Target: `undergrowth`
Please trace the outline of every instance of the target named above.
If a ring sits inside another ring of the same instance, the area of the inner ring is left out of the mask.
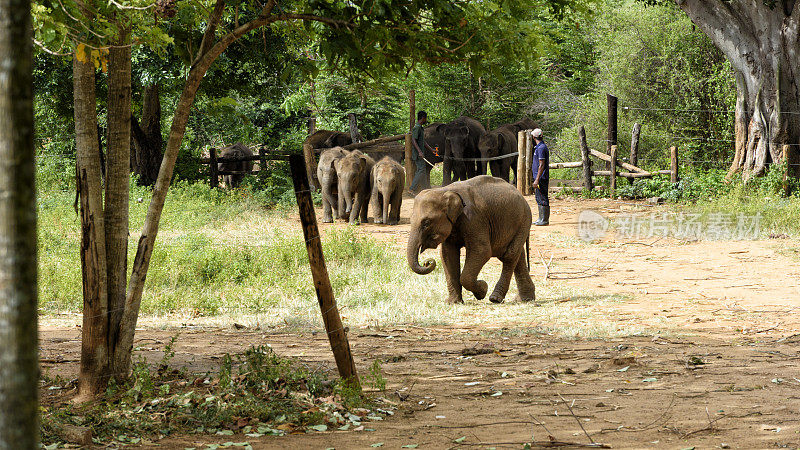
[[[152,367],[142,360],[135,364],[130,378],[122,384],[111,383],[100,400],[80,405],[73,405],[63,396],[52,398],[45,395],[41,417],[42,442],[50,448],[56,448],[62,440],[61,431],[66,424],[92,428],[95,443],[103,445],[146,444],[176,433],[204,435],[227,436],[238,440],[299,432],[325,431],[331,428],[345,429],[361,425],[362,421],[378,420],[391,413],[390,409],[378,409],[376,401],[362,395],[360,390],[342,382],[329,380],[326,372],[295,360],[276,355],[269,346],[253,347],[241,354],[223,356],[218,371],[198,374],[170,367],[174,339],[166,346],[164,358]],[[43,392],[55,392],[64,389],[65,395],[70,395],[69,384],[62,379],[44,377]],[[378,364],[377,373],[367,377],[367,381],[383,378]]]

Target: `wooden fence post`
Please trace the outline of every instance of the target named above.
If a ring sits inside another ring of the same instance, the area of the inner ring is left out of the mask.
[[[678,151],[676,146],[671,146],[670,151],[671,171],[670,180],[672,183],[676,183],[679,181],[678,164]]]
[[[517,136],[518,142],[517,150],[518,154],[517,179],[516,180],[518,192],[524,195],[526,194],[525,190],[526,180],[528,176],[527,171],[525,145],[525,131],[519,131]]]
[[[353,143],[359,143],[363,141],[362,137],[358,129],[357,119],[356,114],[351,112],[347,114],[349,130],[351,137]]]
[[[533,156],[533,139],[531,130],[527,130],[525,133],[526,138],[525,139],[526,168],[526,172],[531,172],[526,174],[525,182],[525,195],[531,195],[533,192],[532,186],[533,180],[532,168]]]
[[[359,381],[347,338],[347,331],[341,320],[325,263],[318,226],[303,158],[301,155],[291,155],[289,159],[293,182],[313,280],[324,323],[340,376],[347,382],[359,388]]]
[[[258,177],[263,179],[267,176],[266,169],[266,150],[263,145],[258,147],[259,164],[259,168]]]
[[[210,159],[210,163],[209,167],[210,171],[210,186],[212,189],[219,187],[219,180],[217,159],[216,150],[215,148],[211,148],[209,153]]]
[[[617,169],[618,145],[612,145],[610,154],[611,158],[610,165],[610,191],[613,197],[616,193],[616,183]]]
[[[608,123],[607,140],[607,153],[610,153],[612,145],[617,145],[618,141],[618,102],[617,97],[607,94],[607,119]]]
[[[415,90],[409,90],[409,131],[413,130],[416,123],[416,118],[415,95]]]
[[[413,147],[412,140],[412,135],[410,132],[406,134],[405,141],[405,160],[406,180],[410,180],[406,184],[407,189],[411,192],[411,185],[413,181],[413,178],[416,172],[416,165],[412,157],[412,152],[415,151]]]
[[[594,189],[592,175],[592,162],[590,158],[590,153],[586,138],[585,128],[582,125],[579,129],[579,137],[582,161],[583,165],[584,189],[590,192]]]
[[[630,151],[630,158],[629,163],[634,166],[638,166],[638,158],[639,142],[641,130],[641,123],[635,123],[633,127],[632,134],[631,146]],[[629,178],[629,183],[633,184],[634,180],[633,178]]]
[[[309,117],[307,120],[307,126],[308,136],[309,136],[315,133],[316,129],[316,118],[314,117]]]

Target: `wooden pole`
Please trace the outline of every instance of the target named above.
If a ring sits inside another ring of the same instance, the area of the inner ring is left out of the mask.
[[[218,187],[219,185],[218,164],[217,161],[216,149],[211,147],[209,157],[210,155],[210,163],[209,167],[210,173],[210,186],[212,189]]]
[[[316,216],[303,158],[301,155],[291,155],[289,159],[293,182],[313,280],[324,323],[340,376],[346,381],[356,387],[360,387],[356,369],[352,356],[347,338],[347,331],[341,320],[325,263]]]
[[[307,126],[308,136],[313,135],[316,130],[316,118],[314,117],[309,117],[307,120]]]
[[[416,165],[412,157],[412,151],[414,151],[412,141],[412,136],[410,132],[405,136],[405,160],[406,180],[413,180],[414,175],[416,171]],[[408,181],[407,187],[410,192],[412,181]]]
[[[527,177],[525,146],[525,131],[519,131],[517,136],[518,142],[517,150],[518,152],[518,158],[517,177],[516,182],[518,191],[525,196],[525,181]]]
[[[635,123],[633,127],[632,134],[631,146],[630,151],[630,158],[629,163],[634,166],[638,166],[638,158],[639,142],[641,130],[641,124]],[[630,184],[633,184],[633,178],[629,179]]]
[[[608,125],[607,136],[607,153],[610,153],[611,145],[617,145],[618,141],[618,127],[617,106],[618,104],[617,97],[607,94],[607,117]]]
[[[266,150],[263,145],[258,148],[259,164],[259,170],[258,174],[259,178],[266,178],[267,173],[266,172]]]
[[[409,131],[413,130],[416,123],[416,117],[415,94],[415,90],[409,90]]]
[[[526,170],[525,187],[525,191],[526,195],[531,195],[533,192],[532,186],[533,180],[532,168],[533,156],[533,139],[531,130],[527,130],[525,133],[526,139],[525,137]]]
[[[670,149],[671,172],[670,180],[672,183],[676,183],[679,181],[678,164],[678,151],[676,146],[672,146]]]
[[[583,167],[584,188],[588,191],[591,192],[594,188],[592,176],[592,162],[590,158],[590,153],[586,138],[585,128],[582,125],[579,129],[579,137]]]
[[[309,185],[314,186],[316,190],[320,190],[321,186],[320,182],[316,177],[317,162],[316,161],[314,150],[311,144],[307,143],[303,143],[303,154],[308,180],[309,178]]]
[[[611,151],[610,156],[611,154],[610,168],[611,166],[610,175],[610,190],[612,194],[612,198],[616,192],[617,160],[617,153],[618,149],[617,145],[611,145]]]
[[[348,122],[349,130],[351,137],[353,143],[359,143],[363,141],[362,137],[358,129],[357,118],[355,113],[348,113],[347,118],[348,116]]]

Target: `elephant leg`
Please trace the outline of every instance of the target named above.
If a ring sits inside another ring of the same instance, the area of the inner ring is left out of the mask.
[[[530,276],[527,258],[527,254],[522,254],[518,259],[514,272],[514,276],[518,290],[517,300],[524,302],[534,302],[536,298],[535,293],[535,286]]]
[[[372,201],[374,217],[374,223],[379,224],[386,223],[383,219],[383,214],[382,207],[383,203],[381,193],[375,187],[373,190],[371,199]]]
[[[515,186],[517,184],[518,176],[517,169],[518,161],[517,157],[511,159],[511,171],[513,171],[514,177],[514,182]]]
[[[502,263],[502,269],[499,280],[489,298],[492,303],[502,303],[504,300],[509,288],[512,276],[516,268],[517,263],[519,259],[519,253],[514,260],[503,258]]]
[[[394,225],[398,224],[400,219],[400,214],[402,203],[402,189],[398,189],[392,194],[391,205],[391,214],[389,224]]]
[[[345,193],[341,186],[337,186],[337,190],[338,194],[337,196],[337,200],[339,215],[339,219],[345,221],[349,220],[345,212]]]
[[[482,268],[491,257],[491,250],[490,246],[479,245],[481,246],[467,247],[465,262],[463,270],[460,277],[461,285],[466,289],[472,292],[478,300],[484,299],[488,291],[488,285],[485,281],[477,279]]]
[[[322,201],[323,207],[323,216],[322,223],[333,223],[332,212],[332,207],[328,197],[323,195]]]
[[[462,293],[460,259],[460,247],[444,242],[441,246],[441,254],[445,272],[448,291],[448,295],[447,304],[463,303]]]
[[[370,189],[366,186],[359,195],[360,199],[359,205],[360,209],[360,219],[361,223],[369,224],[368,217],[370,196]]]
[[[442,186],[447,186],[452,182],[451,180],[453,167],[452,160],[446,154],[443,163],[443,179]]]

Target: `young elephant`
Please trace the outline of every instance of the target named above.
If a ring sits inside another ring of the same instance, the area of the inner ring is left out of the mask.
[[[478,148],[482,158],[492,158],[500,156],[509,155],[517,152],[517,136],[509,129],[504,126],[482,135],[478,144]],[[517,156],[489,161],[488,163],[492,175],[508,182],[510,181],[509,172],[512,169],[516,180],[517,166]],[[487,163],[483,162],[481,164],[485,165]]]
[[[223,181],[227,188],[232,189],[237,187],[241,182],[245,176],[245,172],[250,173],[253,168],[253,161],[228,161],[218,163],[218,170],[222,171],[239,172],[234,174],[223,175]],[[234,145],[221,149],[220,157],[224,158],[228,158],[232,157],[237,158],[249,157],[253,156],[253,152],[246,146],[240,142],[234,143]]]
[[[423,191],[415,199],[407,250],[407,257],[410,268],[417,274],[427,274],[434,270],[436,263],[428,259],[422,267],[419,263],[419,256],[424,250],[435,248],[441,244],[441,252],[449,292],[448,303],[462,303],[462,286],[473,293],[477,299],[484,299],[489,287],[486,282],[478,279],[479,272],[491,257],[496,257],[502,261],[502,272],[489,300],[495,303],[502,303],[508,290],[512,273],[515,277],[521,301],[535,301],[535,288],[529,273],[528,258],[525,248],[528,243],[532,219],[531,211],[523,196],[511,185],[500,179],[488,176],[479,176],[466,181],[453,183],[445,187]],[[460,250],[463,246],[467,249],[463,271],[460,266]]]
[[[405,185],[405,172],[402,166],[390,157],[386,156],[374,165],[372,172],[372,181],[373,185],[372,194],[373,213],[375,218],[374,222],[377,224],[383,223],[391,225],[395,225],[399,222],[402,199],[402,195]]]
[[[372,191],[371,174],[375,162],[372,158],[358,150],[354,150],[344,157],[334,161],[338,182],[339,195],[338,199],[340,210],[344,204],[344,220],[349,215],[349,224],[357,224],[360,216],[360,222],[367,223],[370,197]]]
[[[335,161],[344,158],[349,152],[339,146],[326,150],[321,153],[317,169],[317,177],[321,185],[323,210],[323,223],[331,223],[343,215],[339,200],[338,183],[338,179],[335,167]]]

